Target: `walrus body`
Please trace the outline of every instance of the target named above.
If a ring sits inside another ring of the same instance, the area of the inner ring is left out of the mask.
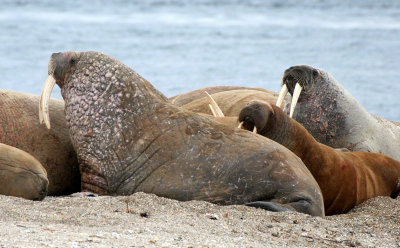
[[[250,102],[254,100],[259,100],[274,103],[276,102],[278,97],[278,93],[266,90],[242,89],[235,90],[224,91],[212,94],[211,95],[221,109],[225,116],[238,116],[242,108],[243,108]],[[208,97],[201,97],[186,104],[182,106],[182,108],[198,113],[212,114],[208,105],[210,103]]]
[[[212,87],[208,87],[195,90],[185,93],[174,96],[169,98],[170,102],[177,106],[181,107],[189,103],[205,97],[207,96],[205,92],[212,95],[217,93],[234,90],[253,90],[258,91],[265,92],[270,95],[271,91],[266,90],[261,88],[256,88],[237,86],[210,86]],[[272,92],[274,95],[278,93]]]
[[[37,160],[29,154],[19,149],[0,143],[0,194],[10,196],[21,197],[32,200],[42,200],[47,195],[48,185],[47,173],[38,160]]]
[[[49,64],[49,77],[43,91],[41,108],[43,120],[50,127],[46,101],[55,82],[59,85],[65,102],[65,110],[72,141],[79,158],[82,177],[82,190],[111,195],[127,195],[139,191],[184,201],[191,200],[203,200],[220,204],[245,204],[275,211],[296,211],[320,216],[324,215],[322,196],[317,184],[301,160],[288,150],[274,142],[239,129],[233,129],[204,117],[182,109],[174,105],[148,82],[131,69],[113,58],[97,52],[67,52],[52,55]]]
[[[353,151],[359,151],[381,153],[400,161],[400,126],[396,123],[374,116],[369,113],[326,71],[308,66],[293,66],[285,71],[282,80],[284,86],[286,86],[292,96],[297,82],[303,89],[300,94],[293,114],[293,118],[305,127],[312,135],[318,141],[329,146],[337,148],[346,148]]]
[[[263,102],[254,102],[243,109],[239,116],[239,121],[242,122],[245,129],[252,130],[256,126],[258,133],[283,145],[300,157],[313,175],[320,187],[323,194],[325,209],[327,215],[345,213],[356,205],[370,198],[377,196],[389,196],[396,198],[400,191],[400,162],[381,154],[362,152],[343,152],[320,143],[318,143],[306,129],[293,119],[287,116],[279,107]]]
[[[73,193],[80,190],[80,180],[79,167],[76,154],[72,146],[70,139],[64,112],[64,104],[62,100],[51,99],[51,117],[53,121],[53,130],[48,130],[39,124],[37,108],[39,105],[39,96],[2,90],[0,90],[0,142],[20,149],[28,153],[37,159],[46,170],[49,182],[48,191],[48,195],[57,195]]]

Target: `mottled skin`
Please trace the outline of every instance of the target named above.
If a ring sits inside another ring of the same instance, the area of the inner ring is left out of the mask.
[[[320,216],[324,215],[322,197],[317,184],[299,158],[282,146],[261,136],[237,129],[233,129],[204,117],[182,109],[174,105],[148,82],[131,69],[115,59],[98,52],[68,52],[53,54],[49,63],[49,73],[60,87],[65,103],[65,110],[73,144],[78,155],[82,177],[82,190],[111,195],[127,195],[140,191],[184,201],[191,200],[203,200],[220,204],[246,204],[274,211],[296,211]]]
[[[254,100],[260,100],[272,103],[276,103],[278,97],[278,93],[270,91],[264,90],[242,89],[237,90],[232,90],[211,94],[212,97],[216,102],[221,109],[225,116],[238,116],[242,108],[243,108],[250,102]],[[203,113],[211,115],[212,113],[208,105],[209,105],[210,101],[208,97],[203,97],[192,101],[182,106],[182,108],[198,113]]]
[[[337,148],[347,148],[353,151],[359,151],[381,153],[400,161],[400,126],[397,124],[370,114],[326,71],[304,65],[291,67],[284,72],[282,82],[287,85],[290,94],[293,94],[293,90],[296,82],[303,86],[293,117],[309,131],[315,138],[318,141],[329,146]]]
[[[221,92],[229,91],[234,90],[253,90],[257,91],[266,92],[268,95],[272,92],[261,88],[259,88],[243,87],[239,86],[210,86],[212,87],[208,87],[199,89],[178,95],[174,96],[168,99],[175,105],[181,107],[189,103],[197,100],[198,99],[203,98],[207,96],[205,92],[207,92],[212,95]]]
[[[20,149],[28,153],[37,159],[43,166],[47,172],[49,182],[48,191],[48,195],[56,195],[69,194],[80,190],[80,177],[77,156],[72,146],[70,139],[64,112],[64,105],[63,100],[51,99],[50,104],[50,117],[52,120],[52,129],[48,130],[45,126],[39,124],[37,107],[38,109],[39,96],[9,91],[0,90],[0,142]]]
[[[31,200],[42,200],[47,195],[48,189],[48,181],[46,172],[38,160],[29,154],[19,149],[0,143],[0,194],[5,195],[25,198]]]
[[[323,194],[326,214],[328,215],[345,213],[358,204],[370,198],[378,196],[390,196],[395,199],[400,191],[400,162],[381,154],[362,152],[343,152],[332,148],[316,141],[310,133],[301,125],[282,111],[279,107],[263,102],[253,102],[242,110],[239,116],[239,121],[244,121],[243,128],[251,131],[255,125],[257,127],[258,133],[283,145],[289,149],[302,159],[318,183]]]

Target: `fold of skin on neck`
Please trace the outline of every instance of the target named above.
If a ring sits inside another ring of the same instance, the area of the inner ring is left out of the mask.
[[[259,102],[255,104],[261,105],[260,111],[264,111],[266,121],[261,124],[256,122],[252,123],[251,118],[247,117],[248,121],[243,124],[244,129],[253,130],[253,126],[256,125],[258,129],[258,133],[279,143],[286,147],[298,156],[306,165],[318,183],[323,194],[326,214],[328,215],[344,213],[363,201],[376,196],[390,196],[394,198],[399,194],[400,186],[400,163],[391,158],[381,154],[368,153],[362,152],[343,152],[332,148],[318,142],[309,134],[305,128],[293,119],[288,116],[277,106],[266,103]],[[240,122],[246,119],[241,112],[239,119]]]

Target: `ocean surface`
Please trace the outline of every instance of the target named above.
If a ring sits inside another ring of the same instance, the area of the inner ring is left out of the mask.
[[[54,52],[73,50],[79,51],[96,50],[111,55],[137,71],[168,97],[203,87],[217,85],[235,85],[265,88],[279,92],[281,78],[284,70],[292,65],[306,64],[327,70],[370,112],[384,118],[400,121],[400,1],[396,0],[301,1],[293,0],[248,1],[230,0],[194,0],[190,1],[144,0],[131,1],[125,0],[64,1],[0,0],[0,88],[39,95],[47,76],[47,65],[50,55]],[[52,97],[61,98],[60,90],[56,87]]]

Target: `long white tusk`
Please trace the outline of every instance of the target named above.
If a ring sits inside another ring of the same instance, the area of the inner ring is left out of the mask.
[[[257,128],[258,127],[254,126],[253,133],[257,133]]]
[[[205,92],[207,95],[214,110],[214,112],[211,107],[210,107],[215,117],[224,117],[224,115],[222,111],[218,105],[212,97],[212,96],[208,94],[209,93],[205,91]],[[215,115],[214,113],[215,111]]]
[[[48,104],[50,99],[51,93],[56,82],[53,76],[49,75],[44,86],[40,99],[39,106],[39,118],[40,124],[41,124],[45,123],[46,127],[50,130],[49,110],[49,106]]]
[[[282,108],[283,107],[282,104],[285,97],[288,92],[288,88],[287,88],[286,84],[283,84],[283,85],[279,94],[276,104],[279,108]]]
[[[239,123],[238,128],[241,129],[244,123],[243,121]]]
[[[299,97],[302,90],[302,85],[301,87],[299,83],[296,83],[296,84],[292,98],[292,100],[290,110],[290,115],[288,116],[292,117],[293,114]]]
[[[217,117],[217,115],[212,105],[210,104],[208,104],[209,107],[214,117]]]

